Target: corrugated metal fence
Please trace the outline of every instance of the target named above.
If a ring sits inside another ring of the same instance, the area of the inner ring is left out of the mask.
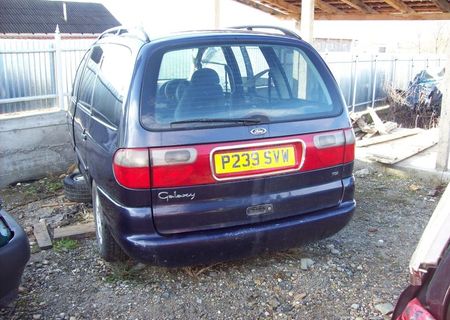
[[[385,101],[387,96],[387,88],[406,90],[410,82],[416,74],[423,70],[428,70],[436,73],[444,67],[446,61],[443,57],[435,55],[402,55],[380,54],[376,55],[368,54],[352,55],[348,53],[331,53],[322,55],[329,66],[339,84],[345,100],[349,109],[358,111],[366,109],[368,107],[373,107],[378,103]]]
[[[25,111],[42,111],[67,108],[67,100],[78,63],[93,40],[60,40],[57,35],[54,40],[0,40],[0,115],[14,114]],[[365,109],[385,100],[387,85],[400,89],[406,89],[408,84],[420,70],[432,68],[442,68],[445,62],[444,58],[437,56],[394,56],[386,54],[374,55],[354,55],[350,53],[329,53],[323,55],[334,74],[342,90],[346,102],[350,109],[357,110]]]
[[[54,109],[66,106],[60,106],[59,96],[68,96],[77,67],[85,51],[94,40],[25,40],[1,39],[0,44],[0,114],[13,114],[25,111]]]

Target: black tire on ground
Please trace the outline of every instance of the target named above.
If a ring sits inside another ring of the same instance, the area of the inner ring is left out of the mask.
[[[78,173],[73,173],[65,177],[63,183],[65,196],[68,200],[76,202],[83,202],[87,203],[91,202],[91,192],[88,185],[85,180],[81,173],[77,172]]]
[[[117,243],[113,237],[106,224],[101,203],[99,199],[98,190],[94,181],[92,184],[92,198],[93,212],[95,220],[97,245],[100,256],[106,261],[111,262],[120,261],[124,261],[128,259],[128,257]]]

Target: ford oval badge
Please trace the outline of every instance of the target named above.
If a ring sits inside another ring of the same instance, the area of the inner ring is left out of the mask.
[[[267,133],[267,129],[263,128],[255,128],[251,130],[250,133],[254,135],[262,135]]]

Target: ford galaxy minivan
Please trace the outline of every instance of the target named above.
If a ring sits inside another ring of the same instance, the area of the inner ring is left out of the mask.
[[[70,129],[80,171],[91,190],[100,256],[109,261],[130,257],[146,263],[169,266],[188,265],[239,258],[267,251],[298,246],[305,242],[330,236],[345,227],[355,210],[353,169],[354,153],[354,136],[343,99],[337,84],[327,66],[313,47],[289,31],[277,28],[257,32],[255,27],[243,27],[224,30],[186,32],[150,40],[144,32],[119,27],[104,32],[85,55],[77,71],[69,109]]]

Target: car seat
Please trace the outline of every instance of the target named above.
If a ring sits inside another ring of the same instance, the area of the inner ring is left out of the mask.
[[[226,106],[224,104],[224,95],[217,72],[212,69],[204,68],[195,71],[192,75],[190,84],[186,87],[175,111],[175,120],[183,120],[210,117],[212,113],[217,114],[225,110]]]

